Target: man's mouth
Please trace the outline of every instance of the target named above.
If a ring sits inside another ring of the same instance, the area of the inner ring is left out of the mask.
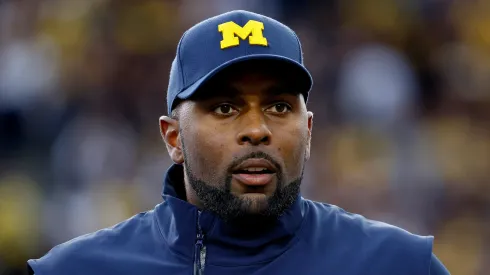
[[[236,174],[270,174],[274,173],[274,172],[266,168],[260,167],[249,167],[251,168],[246,168],[242,170],[237,170],[232,173]]]
[[[276,172],[276,168],[268,160],[264,159],[248,159],[236,167],[232,172],[235,179],[244,184],[250,186],[257,186],[255,187],[263,186],[271,182],[272,182]]]

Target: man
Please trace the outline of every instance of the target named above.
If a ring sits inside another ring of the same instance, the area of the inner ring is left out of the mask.
[[[77,274],[105,275],[142,274],[342,274],[449,274],[432,253],[433,238],[413,235],[401,229],[348,213],[335,206],[309,201],[300,196],[300,185],[305,164],[309,157],[313,114],[306,109],[307,96],[312,86],[311,76],[303,64],[301,46],[294,32],[282,24],[268,17],[244,11],[233,11],[206,20],[189,29],[181,38],[171,70],[168,91],[168,115],[160,119],[161,132],[171,158],[175,163],[167,171],[163,193],[164,202],[151,211],[139,214],[113,227],[80,237],[56,247],[41,259],[28,261],[31,272],[40,275]]]

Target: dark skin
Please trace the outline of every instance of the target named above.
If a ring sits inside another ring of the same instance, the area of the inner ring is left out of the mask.
[[[202,95],[181,102],[178,107],[178,119],[165,116],[160,117],[160,130],[170,156],[175,163],[184,165],[184,179],[187,201],[201,209],[215,211],[226,220],[229,216],[262,215],[277,216],[292,204],[291,198],[298,194],[305,162],[309,159],[310,150],[313,113],[307,110],[303,95],[291,88],[288,78],[261,72],[252,73],[248,70],[236,70],[224,76],[217,76],[214,81],[207,85]],[[232,168],[249,157],[266,158],[272,162],[277,169],[272,181],[264,186],[255,187],[244,184],[232,177]],[[205,196],[208,193],[215,193],[214,197]],[[223,208],[232,209],[223,213]],[[292,184],[298,186],[288,188]],[[277,209],[272,212],[267,209]]]

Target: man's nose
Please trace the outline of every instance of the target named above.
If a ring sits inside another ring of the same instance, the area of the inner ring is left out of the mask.
[[[272,137],[272,134],[261,111],[251,111],[242,117],[242,121],[243,125],[240,131],[237,136],[237,140],[238,144],[243,145],[247,143],[254,145],[262,145],[260,144],[269,145]]]

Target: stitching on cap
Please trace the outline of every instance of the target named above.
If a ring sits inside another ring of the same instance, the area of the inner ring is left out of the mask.
[[[180,72],[182,76],[182,83],[181,87],[178,92],[180,92],[184,89],[185,83],[185,75],[184,75],[182,63],[181,58],[181,47],[183,43],[183,41],[188,31],[185,31],[183,35],[178,46],[178,50],[177,48],[178,54],[178,59],[180,70]]]
[[[249,49],[250,45],[248,44],[246,44],[246,40],[250,39],[247,37],[244,41],[240,41],[239,45],[238,46],[238,51],[241,52],[243,51],[245,56],[249,54]],[[244,12],[240,12],[239,15],[239,20],[238,24],[243,27],[249,21],[246,21],[247,17],[248,14]]]
[[[300,63],[303,63],[303,61],[302,48],[298,37],[294,31],[293,30],[293,35],[294,35],[297,41],[299,49],[299,57]]]

